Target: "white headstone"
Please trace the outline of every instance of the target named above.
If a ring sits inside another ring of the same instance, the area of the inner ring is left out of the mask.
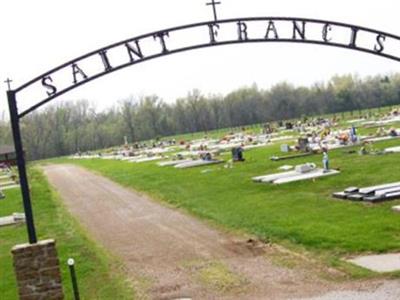
[[[305,173],[309,172],[313,170],[315,170],[316,166],[314,163],[305,163],[307,164],[298,165],[295,167],[295,171],[301,173]]]

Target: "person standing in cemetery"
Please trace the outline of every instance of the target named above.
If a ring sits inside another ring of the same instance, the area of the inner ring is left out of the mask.
[[[322,147],[323,154],[323,158],[322,160],[323,164],[324,172],[328,172],[329,170],[329,162],[328,149],[324,147],[323,149]]]
[[[357,133],[356,129],[354,125],[353,124],[350,130],[351,142],[353,143],[357,142]]]

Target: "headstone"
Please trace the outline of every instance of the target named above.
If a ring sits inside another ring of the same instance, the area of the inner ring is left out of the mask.
[[[400,213],[400,205],[396,205],[398,206],[393,206],[392,209],[394,211]]]
[[[19,187],[19,184],[13,184],[15,185],[10,185],[2,187],[0,188],[3,190],[13,189]]]
[[[24,222],[26,218],[24,213],[13,213],[13,215],[12,215],[15,221],[18,222]]]
[[[203,157],[203,160],[207,161],[211,161],[212,160],[212,156],[211,153],[208,152],[206,153],[205,154]]]
[[[0,227],[5,226],[12,225],[25,222],[25,214],[23,213],[14,213],[10,216],[0,217]]]
[[[304,152],[308,152],[310,150],[309,147],[309,143],[307,138],[299,138],[298,141],[298,146],[300,151]]]
[[[316,165],[312,163],[308,163],[306,164],[298,165],[295,167],[295,171],[299,173],[305,173],[309,172],[313,170],[315,170],[316,166]]]
[[[348,195],[348,193],[342,192],[336,192],[332,194],[334,198],[342,199],[346,199]]]
[[[13,217],[14,216],[9,216],[5,217],[0,217],[0,227],[11,225],[12,225],[16,223]]]
[[[15,183],[15,182],[11,180],[9,181],[4,181],[0,182],[0,187],[6,187],[4,186],[14,185]]]
[[[315,169],[315,170],[302,174],[300,174],[286,178],[276,179],[278,180],[273,181],[273,184],[283,184],[291,182],[306,180],[314,179],[322,177],[330,176],[339,174],[340,172],[336,170],[331,170],[327,171],[327,172],[321,169]]]
[[[379,273],[399,271],[400,269],[400,254],[390,253],[392,254],[386,254],[372,255],[362,256],[347,260],[347,261],[362,267]]]
[[[285,144],[283,144],[280,146],[281,152],[289,152],[290,150],[290,149],[289,145]]]
[[[289,165],[284,165],[278,168],[280,170],[287,171],[293,169],[293,166]]]
[[[355,201],[362,201],[364,197],[363,195],[359,194],[351,194],[347,196],[347,200],[348,199]]]
[[[293,124],[290,122],[286,122],[285,125],[286,129],[289,130],[293,129]]]
[[[357,187],[349,187],[345,189],[344,192],[347,193],[354,193],[359,191],[359,188]]]
[[[233,147],[231,151],[232,153],[232,160],[235,162],[243,161],[245,160],[243,156],[243,148],[241,147],[234,147],[234,149]]]

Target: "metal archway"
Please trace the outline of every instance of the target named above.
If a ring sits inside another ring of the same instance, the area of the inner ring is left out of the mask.
[[[37,243],[24,157],[20,129],[20,119],[57,97],[91,81],[124,68],[156,58],[186,51],[210,47],[235,44],[275,42],[311,44],[343,48],[368,53],[400,62],[400,36],[364,27],[338,22],[317,19],[278,17],[261,17],[218,20],[215,14],[215,21],[190,24],[166,29],[149,33],[118,42],[88,53],[65,63],[38,76],[17,88],[7,92],[13,135],[16,153],[29,239],[30,243]],[[43,96],[38,102],[22,112],[18,111],[16,94],[28,91],[32,88],[41,89]],[[197,34],[198,41],[185,44],[186,40],[171,40],[175,37],[185,33],[192,38],[193,32]],[[67,83],[59,78],[70,77],[71,81]],[[222,33],[230,34],[228,38],[223,38]],[[89,69],[85,68],[89,63],[94,65]],[[183,45],[175,44],[183,41]]]

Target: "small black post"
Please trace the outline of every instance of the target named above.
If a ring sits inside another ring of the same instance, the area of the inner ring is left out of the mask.
[[[25,212],[27,228],[29,239],[30,244],[33,244],[37,242],[32,209],[29,188],[26,170],[25,160],[20,129],[19,117],[18,112],[15,93],[13,90],[9,90],[7,93],[10,115],[13,136],[15,149],[21,189],[23,199],[24,211]]]
[[[70,270],[71,277],[73,289],[74,295],[74,299],[76,300],[80,300],[79,290],[78,287],[76,275],[75,268],[74,266],[75,262],[73,258],[69,258],[67,262]]]

